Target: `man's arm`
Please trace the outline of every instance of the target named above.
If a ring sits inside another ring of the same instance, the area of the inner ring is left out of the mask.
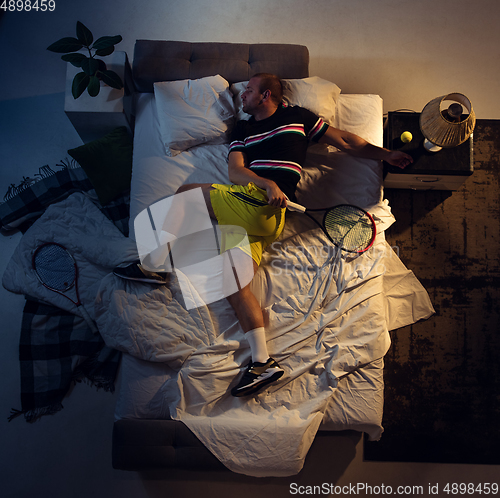
[[[247,162],[247,158],[246,154],[240,151],[233,151],[229,153],[228,164],[229,179],[233,184],[240,185],[246,185],[250,182],[252,182],[258,187],[266,190],[269,204],[274,206],[283,208],[286,207],[286,196],[274,181],[261,177],[256,174],[246,167]]]
[[[412,157],[401,151],[391,151],[387,149],[378,147],[368,142],[355,134],[329,126],[325,133],[319,141],[319,143],[325,143],[333,146],[344,152],[357,157],[378,160],[383,160],[392,165],[397,167],[404,168],[414,161]]]

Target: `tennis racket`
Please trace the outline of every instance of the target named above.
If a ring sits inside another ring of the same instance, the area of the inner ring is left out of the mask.
[[[93,333],[97,333],[98,331],[92,319],[82,304],[80,300],[78,288],[78,270],[77,265],[73,257],[65,247],[56,243],[44,243],[37,247],[32,258],[32,266],[40,282],[48,289],[65,297],[79,308],[83,317],[91,329]],[[76,301],[71,298],[67,293],[73,286],[76,297]]]
[[[287,209],[304,213],[320,227],[334,245],[348,252],[360,254],[368,250],[373,244],[376,234],[376,225],[371,215],[362,209],[352,205],[343,204],[328,208],[318,209],[308,209],[298,204],[287,201]]]

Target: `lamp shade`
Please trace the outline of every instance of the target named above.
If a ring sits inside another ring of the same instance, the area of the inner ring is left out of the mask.
[[[425,106],[420,115],[420,127],[423,135],[433,144],[442,147],[454,147],[459,145],[467,140],[474,130],[476,118],[470,100],[464,95],[460,93],[450,93],[450,94],[436,98],[431,101]],[[454,122],[446,118],[446,112],[442,114],[441,104],[445,101],[453,101],[463,105],[468,110],[469,114],[460,121]]]

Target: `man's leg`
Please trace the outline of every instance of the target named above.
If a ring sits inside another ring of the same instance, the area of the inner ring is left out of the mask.
[[[258,301],[250,289],[250,283],[240,289],[235,293],[227,297],[228,301],[233,308],[250,345],[252,356],[252,361],[240,382],[232,391],[233,396],[242,396],[252,394],[263,388],[268,384],[280,378],[284,372],[274,360],[268,354],[264,324],[264,318],[262,310]],[[201,188],[206,204],[209,215],[212,219],[216,219],[212,205],[210,193],[214,188],[212,184],[204,183],[202,184],[187,184],[180,187],[176,193],[180,193],[197,188]],[[246,258],[250,257],[241,250],[232,251],[235,266],[238,267],[239,258]],[[254,274],[258,268],[257,263],[253,260]]]
[[[240,289],[235,293],[227,297],[228,301],[234,310],[242,328],[247,337],[251,349],[253,362],[265,363],[269,359],[264,324],[264,318],[262,310],[258,301],[250,289],[250,283]],[[211,200],[210,193],[215,188],[208,184],[188,184],[179,188],[176,193],[180,193],[195,188],[201,188],[203,193],[209,214],[211,218],[216,219]],[[236,268],[244,266],[247,262],[241,261],[241,258],[249,258],[249,256],[240,250],[232,251],[233,262]],[[252,261],[255,275],[258,268],[257,262]]]
[[[201,188],[207,207],[209,215],[212,219],[216,219],[216,217],[212,207],[212,204],[210,198],[210,191],[214,190],[214,186],[213,188],[211,183],[195,183],[191,184],[187,184],[180,187],[175,193],[180,193],[197,188]]]
[[[256,393],[271,383],[277,380],[283,376],[284,371],[274,359],[270,357],[268,352],[263,313],[259,303],[255,296],[250,289],[250,284],[227,298],[229,302],[234,309],[247,340],[250,346],[252,361],[248,364],[245,371],[235,386],[231,389],[231,394],[236,397],[247,396]],[[254,261],[254,269],[257,271],[258,266]]]
[[[258,301],[250,288],[250,283],[237,292],[227,297],[228,301],[235,311],[237,317],[250,345],[252,356],[252,361],[262,363],[266,362],[269,358],[265,333],[263,312]],[[241,257],[250,257],[241,251],[237,250],[237,254],[241,254]],[[254,273],[258,270],[258,265],[253,260]],[[233,258],[236,258],[235,266],[238,267],[238,259],[233,250]]]
[[[170,205],[170,210],[168,215],[166,228],[169,233],[177,235],[183,231],[183,225],[191,225],[193,221],[189,219],[189,210],[191,206],[190,202],[193,202],[193,197],[188,196],[189,200],[181,201],[186,197],[173,195],[171,199],[174,199],[174,203]],[[172,271],[170,258],[171,248],[171,244],[167,243],[159,246],[143,257],[139,267],[146,275],[152,273],[168,273]],[[204,201],[207,207],[210,218],[216,218],[211,207],[210,196],[211,184],[188,184],[179,188],[176,192],[177,194],[196,189],[201,189]],[[180,201],[175,203],[175,198]],[[199,202],[198,198],[195,202]]]
[[[256,298],[250,289],[250,285],[248,285],[227,298],[236,313],[244,332],[260,327],[264,327],[264,322],[262,310]]]
[[[232,295],[227,297],[237,316],[250,347],[252,360],[247,366],[245,371],[235,386],[231,390],[232,395],[238,397],[254,394],[273,382],[278,380],[285,372],[274,359],[270,357],[268,352],[263,312],[259,303],[248,284]],[[249,255],[239,249],[231,250],[234,267],[238,268]],[[253,261],[254,274],[258,268],[257,262]]]
[[[162,285],[168,283],[168,274],[171,270],[166,267],[164,263],[170,252],[170,246],[167,244],[154,250],[143,258],[141,263],[137,262],[122,266],[116,267],[113,271],[114,274],[124,279]],[[215,189],[208,182],[201,184],[188,184],[179,188],[176,193],[179,193],[198,188],[201,188],[210,218],[215,219],[215,215],[210,200],[210,191]]]

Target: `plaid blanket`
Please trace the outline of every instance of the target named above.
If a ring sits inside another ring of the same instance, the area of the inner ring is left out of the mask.
[[[21,370],[21,410],[12,409],[9,421],[21,415],[29,422],[34,422],[44,415],[55,413],[63,408],[62,401],[74,382],[83,380],[98,388],[112,393],[121,353],[106,346],[101,336],[93,334],[82,318],[25,295],[26,300],[21,327],[19,354]],[[83,170],[77,165],[63,162],[64,169],[43,176],[35,182],[29,182],[12,195],[6,194],[6,202],[0,204],[0,222],[3,230],[18,228],[24,233],[41,215],[50,204],[60,201],[77,191],[92,193],[93,187]],[[100,209],[124,234],[128,236],[129,194],[125,193]],[[50,171],[45,167],[44,172]]]

